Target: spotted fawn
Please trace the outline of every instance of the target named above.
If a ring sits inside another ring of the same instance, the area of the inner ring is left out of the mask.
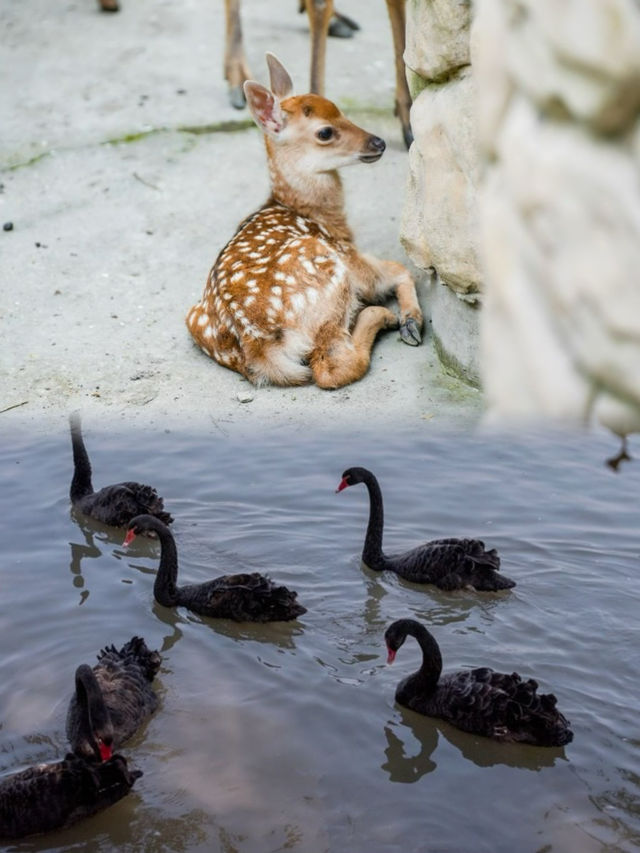
[[[381,158],[386,143],[348,121],[333,103],[317,95],[291,96],[292,80],[273,54],[267,54],[271,90],[251,80],[244,83],[248,108],[264,133],[272,193],[265,205],[246,219],[219,255],[209,275],[201,300],[188,312],[187,325],[193,337],[205,353],[223,365],[238,372],[255,384],[298,385],[312,381],[324,389],[338,388],[360,379],[368,369],[373,342],[380,329],[400,327],[401,339],[414,346],[421,342],[422,317],[411,275],[402,264],[358,253],[345,215],[342,183],[336,169],[356,162],[373,163]],[[400,322],[390,309],[377,304],[394,291],[400,307]]]

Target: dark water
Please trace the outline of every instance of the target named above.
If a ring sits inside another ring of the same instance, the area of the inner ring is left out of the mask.
[[[64,717],[75,669],[109,643],[122,644],[137,632],[162,653],[159,712],[123,751],[145,773],[130,796],[107,811],[66,831],[12,845],[16,850],[244,851],[250,852],[501,851],[631,851],[640,845],[640,791],[638,705],[640,677],[640,464],[631,462],[617,476],[602,464],[613,448],[609,437],[556,435],[509,438],[422,434],[261,434],[252,440],[172,432],[115,434],[84,424],[97,486],[127,478],[153,482],[174,514],[183,582],[199,582],[227,571],[262,570],[296,590],[309,612],[297,623],[253,627],[206,619],[154,605],[152,591],[157,546],[139,541],[125,553],[120,532],[79,526],[70,516],[67,494],[72,469],[65,423],[58,434],[43,440],[5,432],[0,453],[1,583],[0,770],[7,774],[33,762],[54,760],[65,753]],[[383,633],[391,620],[408,614],[430,625],[442,648],[445,669],[484,665],[537,678],[572,722],[575,740],[564,750],[495,744],[395,706],[394,685],[419,664],[418,646],[407,641],[393,666],[386,666]],[[456,535],[479,536],[500,550],[504,572],[519,583],[514,591],[496,595],[440,592],[362,569],[359,560],[368,508],[364,486],[334,494],[342,470],[357,463],[378,474],[386,501],[386,544],[391,552],[430,538]]]

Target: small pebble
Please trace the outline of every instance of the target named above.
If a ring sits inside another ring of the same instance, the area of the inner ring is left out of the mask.
[[[9,221],[3,224],[3,230],[7,232],[13,230],[13,222]]]
[[[253,401],[255,397],[255,395],[252,391],[248,390],[242,390],[237,393],[237,398],[239,402],[243,403],[247,403]]]

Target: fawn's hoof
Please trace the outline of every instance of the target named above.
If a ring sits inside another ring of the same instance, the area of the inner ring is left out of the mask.
[[[422,342],[420,328],[416,320],[412,317],[408,317],[399,325],[399,330],[402,341],[411,346],[417,346]]]
[[[410,148],[412,143],[413,143],[414,139],[413,133],[410,125],[405,126],[403,123],[402,130],[404,143],[407,150]]]
[[[339,38],[349,38],[353,37],[354,32],[360,29],[360,26],[352,19],[344,15],[335,15],[335,13],[330,22],[328,30],[329,36]]]
[[[243,88],[242,86],[234,86],[229,88],[228,96],[231,106],[237,109],[243,109],[246,105],[246,101]]]

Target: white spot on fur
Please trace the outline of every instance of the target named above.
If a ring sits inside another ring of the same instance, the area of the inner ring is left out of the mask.
[[[300,293],[296,293],[291,295],[290,300],[292,307],[298,312],[302,311],[305,307],[305,299],[304,294]]]

